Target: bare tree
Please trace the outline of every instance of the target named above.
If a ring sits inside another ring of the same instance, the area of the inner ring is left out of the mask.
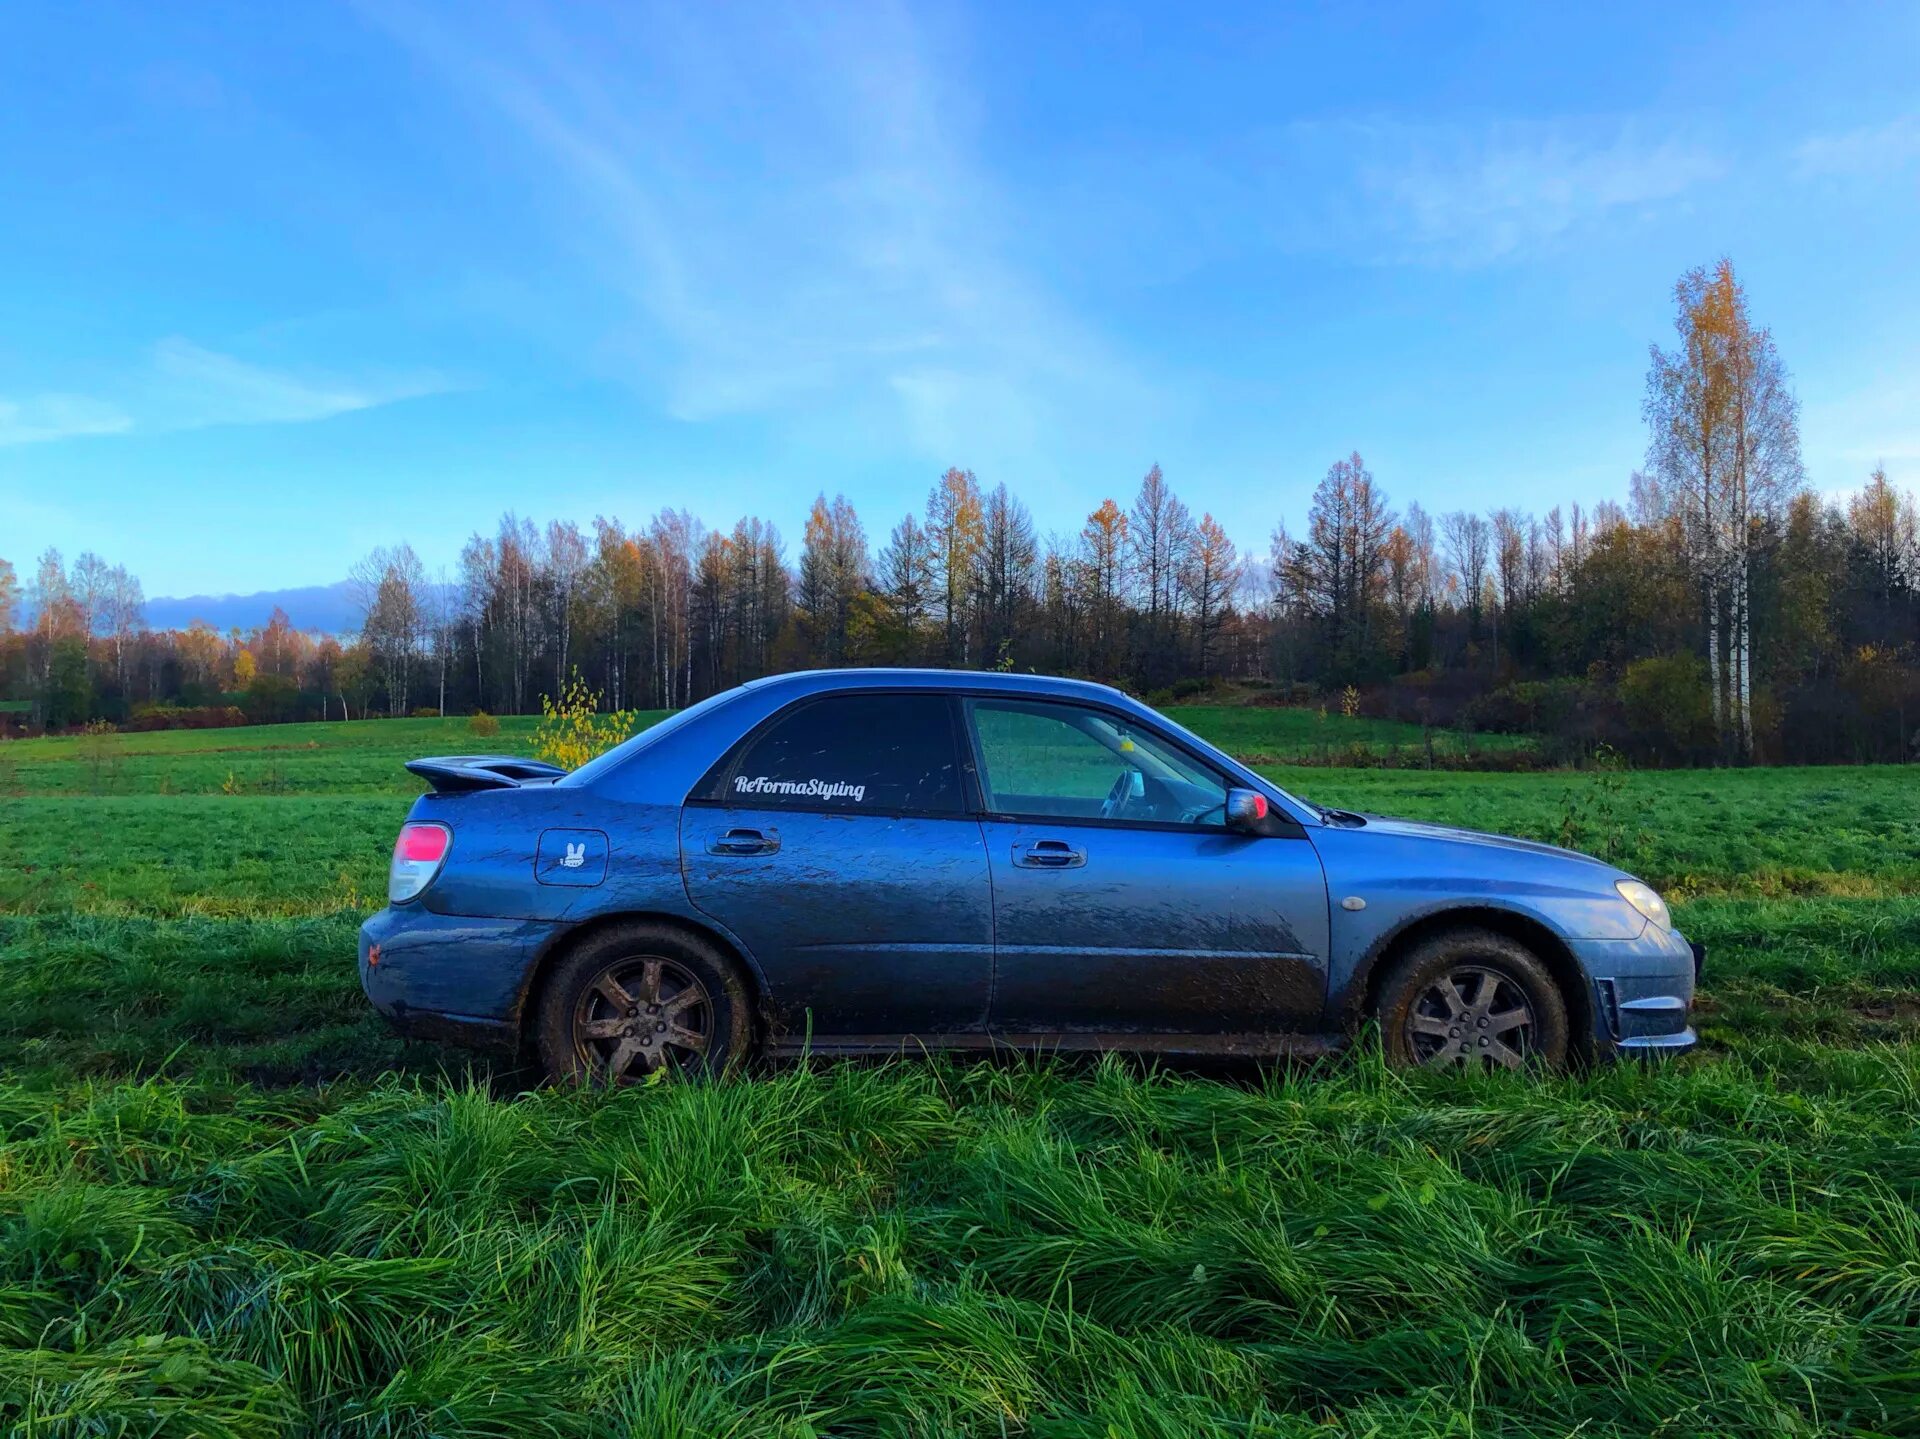
[[[122,565],[115,565],[107,575],[103,612],[105,631],[112,641],[116,681],[124,694],[128,683],[127,657],[132,640],[142,627],[145,601],[141,582]]]
[[[805,527],[799,569],[798,598],[822,658],[837,665],[848,658],[849,631],[857,596],[868,586],[868,553],[864,529],[850,503],[840,494],[829,504],[823,492],[816,498]]]
[[[555,695],[561,694],[570,671],[574,612],[581,580],[588,562],[587,546],[577,526],[571,522],[551,521],[545,531],[543,577],[550,607],[547,632],[555,638]]]
[[[964,664],[969,660],[972,629],[969,606],[973,590],[973,578],[982,540],[983,510],[978,482],[972,472],[954,467],[945,471],[929,496],[926,529],[931,544],[948,660]]]
[[[1121,647],[1125,637],[1124,595],[1127,581],[1128,519],[1110,497],[1090,514],[1081,532],[1076,568],[1089,626],[1088,658],[1096,675],[1113,676],[1122,664]]]
[[[16,571],[12,563],[0,558],[0,638],[4,638],[13,633],[18,619],[20,594]]]
[[[880,554],[877,581],[882,595],[900,629],[909,658],[917,656],[919,636],[927,618],[935,584],[935,563],[930,538],[910,512],[894,528]]]
[[[1003,483],[983,497],[980,550],[975,567],[973,608],[980,639],[980,652],[986,663],[1005,663],[1037,583],[1038,544],[1030,514]]]
[[[1176,608],[1179,570],[1193,529],[1190,513],[1167,484],[1161,467],[1155,463],[1144,477],[1129,516],[1128,539],[1133,577],[1139,589],[1139,602],[1151,623]]]
[[[1384,495],[1357,452],[1333,464],[1316,488],[1309,513],[1307,539],[1293,543],[1286,558],[1288,587],[1296,599],[1321,623],[1327,647],[1341,669],[1349,671],[1368,662],[1375,649],[1374,614],[1385,594],[1387,545],[1395,520]]]
[[[675,708],[691,697],[693,658],[690,641],[693,600],[693,565],[696,554],[704,548],[705,526],[689,512],[661,510],[650,525],[649,538],[654,551],[652,612],[654,667],[659,679],[661,705]]]
[[[1235,545],[1210,513],[1204,514],[1184,552],[1180,582],[1192,611],[1201,678],[1210,680],[1222,625],[1232,608],[1233,598],[1242,583],[1244,568]]]
[[[488,706],[484,658],[492,608],[494,579],[498,563],[497,552],[492,540],[474,533],[463,548],[460,562],[459,607],[461,620],[468,629],[474,665],[474,693],[476,706],[483,709]]]
[[[1449,566],[1459,585],[1459,591],[1468,614],[1470,636],[1477,639],[1482,622],[1482,603],[1491,546],[1491,528],[1485,519],[1471,512],[1455,511],[1442,516],[1441,527]]]
[[[391,549],[376,549],[354,566],[349,578],[362,616],[361,634],[368,651],[379,668],[386,689],[388,713],[401,716],[409,712],[410,684],[424,627],[424,569],[412,548],[404,543]]]
[[[1885,605],[1900,587],[1920,581],[1920,519],[1912,496],[1891,486],[1883,465],[1878,465],[1861,491],[1849,499],[1846,517],[1859,545],[1877,598]]]

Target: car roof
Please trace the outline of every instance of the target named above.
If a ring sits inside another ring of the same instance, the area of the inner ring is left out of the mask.
[[[1087,699],[1134,708],[1138,703],[1115,688],[1094,682],[1028,673],[919,668],[842,668],[791,672],[748,681],[742,688],[763,692],[778,691],[793,695],[866,690],[918,689],[1001,693],[1041,697]]]

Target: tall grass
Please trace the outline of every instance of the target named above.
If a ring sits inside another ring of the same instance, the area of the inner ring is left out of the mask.
[[[1395,1076],[1369,1050],[1308,1069],[1167,1071],[1121,1062],[797,1066],[716,1084],[601,1095],[525,1092],[520,1072],[392,1037],[358,995],[352,938],[407,800],[400,753],[472,747],[459,720],[114,738],[125,750],[97,780],[73,746],[16,747],[22,793],[0,801],[0,1434],[43,1436],[816,1436],[820,1435],[1317,1436],[1920,1434],[1920,827],[1904,770],[1627,776],[1626,862],[1681,894],[1680,924],[1712,947],[1701,1017],[1707,1052],[1658,1070],[1624,1066],[1557,1079]],[[1331,802],[1556,838],[1569,777],[1308,771],[1293,777]]]
[[[0,1414],[24,1433],[261,1434],[1547,1434],[1912,1432],[1920,1415],[1913,1337],[1920,1317],[1920,1059],[1911,1047],[1831,1053],[1782,1045],[1760,1060],[1535,1082],[1427,1083],[1362,1062],[1225,1082],[1124,1065],[930,1064],[796,1068],[748,1081],[590,1097],[403,1082],[276,1094],[197,1083],[0,1085]]]

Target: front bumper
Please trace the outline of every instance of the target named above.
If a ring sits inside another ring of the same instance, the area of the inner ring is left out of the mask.
[[[558,927],[544,922],[439,915],[413,905],[388,907],[369,918],[359,931],[358,960],[362,988],[376,1009],[403,1033],[485,1049],[512,1049],[518,1041],[521,1002],[535,963]]]
[[[1690,942],[1676,932],[1650,923],[1638,938],[1628,941],[1587,941],[1577,946],[1579,957],[1593,983],[1593,1042],[1598,1051],[1651,1056],[1669,1056],[1692,1050],[1699,1041],[1690,1023],[1695,986],[1704,961],[1705,947]]]

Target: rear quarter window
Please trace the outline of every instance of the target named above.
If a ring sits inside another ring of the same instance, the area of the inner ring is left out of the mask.
[[[778,715],[724,766],[704,797],[736,808],[787,808],[855,813],[963,813],[965,808],[951,702],[940,694],[857,694],[807,700]]]

